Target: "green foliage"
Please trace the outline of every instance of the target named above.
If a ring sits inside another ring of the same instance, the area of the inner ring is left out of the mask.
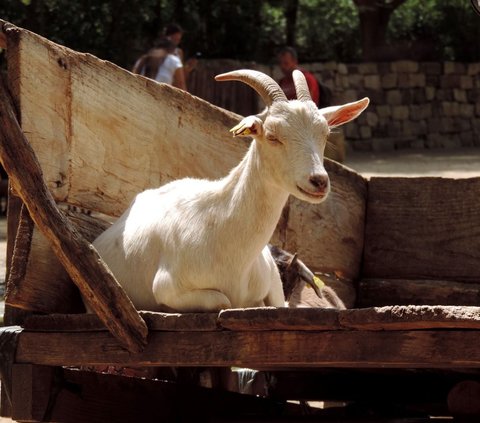
[[[131,67],[136,57],[150,47],[159,36],[164,25],[172,21],[179,22],[186,30],[183,45],[187,55],[202,52],[203,56],[213,58],[225,57],[266,62],[273,60],[276,50],[285,43],[286,35],[285,0],[109,0],[2,0],[0,4],[0,18],[8,20],[77,50],[89,52],[127,67]],[[405,44],[410,48],[423,44],[427,46],[432,59],[480,60],[480,17],[473,12],[468,0],[408,0],[392,14],[386,42],[392,45]],[[302,61],[328,60],[355,61],[361,57],[359,28],[357,10],[352,0],[299,0],[296,30],[296,44]]]
[[[358,13],[351,0],[338,0],[334,2],[311,0],[302,0],[300,4],[298,17],[297,46],[300,53],[304,60],[312,61],[319,60],[335,60],[351,62],[360,58],[360,34],[358,24]]]
[[[393,44],[401,42],[409,42],[413,46],[421,44],[432,49],[431,54],[433,59],[441,60],[480,61],[480,17],[475,13],[468,0],[408,0],[405,4],[399,7],[392,15],[387,36],[387,41]]]

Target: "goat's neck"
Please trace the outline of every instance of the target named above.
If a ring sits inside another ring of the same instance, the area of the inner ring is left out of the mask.
[[[225,201],[224,229],[235,239],[234,247],[238,255],[243,251],[247,260],[256,258],[269,241],[275,229],[289,194],[275,184],[268,172],[268,168],[257,141],[253,141],[246,155],[242,161],[223,181],[223,201]]]

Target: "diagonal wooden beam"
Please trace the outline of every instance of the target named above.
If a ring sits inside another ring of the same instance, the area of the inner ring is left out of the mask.
[[[9,176],[12,185],[25,204],[32,219],[43,234],[50,242],[54,252],[91,307],[122,346],[133,352],[139,352],[146,344],[147,326],[94,247],[82,237],[78,231],[59,210],[44,182],[41,169],[34,152],[19,126],[11,99],[5,84],[1,80],[0,85],[0,160]]]

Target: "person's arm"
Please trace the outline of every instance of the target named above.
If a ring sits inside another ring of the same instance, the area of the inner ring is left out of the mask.
[[[145,63],[146,55],[143,55],[138,59],[134,65],[133,70],[132,68],[132,73],[139,74],[141,74]]]
[[[173,77],[173,81],[172,85],[183,90],[187,91],[184,69],[185,68],[181,67],[175,70]]]
[[[176,49],[176,54],[180,59],[183,65],[184,61],[184,53],[182,49],[178,47]]]

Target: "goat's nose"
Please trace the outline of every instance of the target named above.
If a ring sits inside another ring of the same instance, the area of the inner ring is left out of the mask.
[[[329,180],[328,175],[324,174],[314,174],[310,176],[309,181],[318,191],[326,190],[327,189],[329,184]]]

